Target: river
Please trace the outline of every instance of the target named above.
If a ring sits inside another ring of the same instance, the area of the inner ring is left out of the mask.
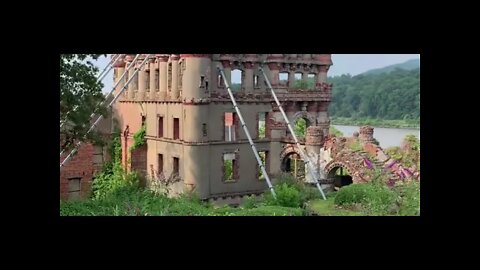
[[[402,142],[406,135],[410,135],[411,134],[415,136],[420,139],[420,129],[406,129],[390,128],[386,128],[374,127],[374,132],[373,137],[379,141],[381,147],[385,149],[386,148],[396,146],[400,146]],[[359,126],[352,126],[336,125],[332,125],[337,129],[342,132],[345,137],[351,137],[355,131],[359,132]]]

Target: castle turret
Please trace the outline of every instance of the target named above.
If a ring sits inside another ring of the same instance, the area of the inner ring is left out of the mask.
[[[185,63],[186,68],[183,72],[182,90],[183,110],[183,126],[189,128],[185,128],[183,134],[184,147],[183,148],[185,164],[184,177],[184,186],[187,191],[196,190],[201,198],[206,198],[210,192],[209,188],[210,174],[210,162],[209,155],[210,147],[205,143],[209,141],[208,136],[210,132],[209,121],[209,108],[208,104],[209,90],[208,92],[209,84],[212,80],[211,63],[211,55],[205,54],[181,54],[180,56]]]
[[[211,64],[211,55],[207,54],[182,54],[180,58],[184,58],[186,69],[184,72],[183,77],[182,88],[183,100],[187,102],[194,100],[204,99],[208,97],[208,83],[212,81],[210,68]]]

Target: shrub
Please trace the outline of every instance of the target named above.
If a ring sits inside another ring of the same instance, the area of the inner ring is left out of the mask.
[[[399,214],[403,216],[416,216],[420,215],[420,183],[416,181],[412,181],[404,184],[405,185],[400,185],[395,187],[395,191],[397,192],[400,197],[400,205]]]
[[[397,197],[395,192],[382,185],[369,183],[367,184],[354,184],[341,188],[337,193],[334,202],[338,205],[345,205],[360,204],[368,210],[374,214],[378,214],[382,215],[391,213],[395,205],[396,197]]]
[[[283,184],[276,185],[274,188],[276,195],[276,201],[271,194],[268,194],[263,197],[266,205],[275,205],[287,207],[301,207],[303,203],[301,195],[299,191],[294,187],[285,183],[281,183]]]

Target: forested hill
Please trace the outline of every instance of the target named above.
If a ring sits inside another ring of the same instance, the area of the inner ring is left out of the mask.
[[[405,62],[388,66],[382,68],[374,69],[368,71],[363,73],[363,75],[375,74],[386,73],[394,71],[395,69],[412,70],[416,69],[420,67],[420,59],[412,59]]]
[[[419,119],[420,115],[420,71],[418,67],[417,69],[407,70],[396,69],[388,73],[372,74],[361,74],[356,76],[344,75],[329,78],[329,83],[333,83],[333,96],[329,111],[332,117],[372,118],[383,119]]]

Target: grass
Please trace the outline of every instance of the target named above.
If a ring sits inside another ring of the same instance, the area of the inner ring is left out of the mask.
[[[350,207],[343,207],[334,205],[334,197],[328,197],[327,200],[319,199],[310,201],[307,205],[306,212],[314,215],[325,216],[365,216],[366,214],[361,211],[348,209]]]

